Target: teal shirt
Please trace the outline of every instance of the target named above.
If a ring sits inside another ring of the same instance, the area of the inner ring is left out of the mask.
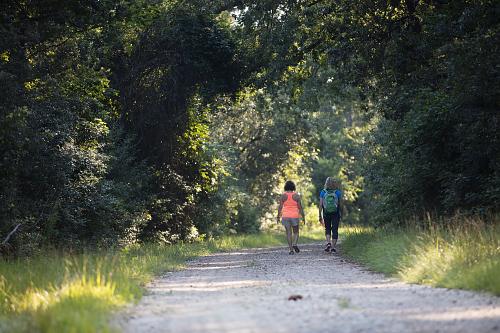
[[[341,191],[337,189],[336,191],[335,189],[335,194],[336,194],[339,200],[339,203],[342,198],[342,191]],[[322,191],[321,189],[320,196],[319,194],[320,199],[324,198],[324,197],[326,194],[327,193],[325,189],[323,189]]]

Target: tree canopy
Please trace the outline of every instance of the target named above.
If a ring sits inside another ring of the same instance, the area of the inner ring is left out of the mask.
[[[0,234],[4,238],[18,226],[2,248],[3,253],[29,254],[44,246],[80,248],[90,246],[113,246],[145,241],[171,242],[227,232],[255,232],[272,207],[285,179],[296,179],[308,205],[313,205],[327,175],[340,179],[344,189],[348,223],[403,224],[426,215],[498,214],[500,198],[500,34],[498,1],[387,0],[383,1],[283,0],[214,0],[32,1],[5,0],[0,7]]]

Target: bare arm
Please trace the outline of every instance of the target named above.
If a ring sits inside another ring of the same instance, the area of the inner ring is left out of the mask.
[[[344,210],[343,205],[342,199],[339,198],[339,202],[338,206],[339,206],[338,208],[339,212],[339,216],[341,219],[344,213],[343,208]]]
[[[305,223],[305,215],[303,207],[301,202],[301,198],[299,194],[295,194],[293,197],[293,199],[297,202],[299,210],[299,212],[302,217]]]
[[[323,224],[323,218],[322,214],[323,204],[323,198],[320,198],[319,207],[319,222]]]
[[[304,221],[305,224],[305,214],[302,203],[301,202],[301,198],[302,197],[298,196],[298,201],[297,199],[299,210],[299,211]]]
[[[277,222],[278,224],[282,213],[283,204],[284,202],[283,195],[280,196],[278,211],[277,220]]]

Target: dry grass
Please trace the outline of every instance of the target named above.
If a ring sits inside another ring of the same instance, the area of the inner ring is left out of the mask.
[[[15,261],[0,261],[0,332],[109,332],[108,319],[112,311],[128,303],[138,301],[143,293],[143,286],[155,276],[165,271],[180,269],[188,259],[218,251],[281,245],[286,242],[282,234],[263,233],[258,235],[224,237],[209,241],[187,244],[165,245],[150,244],[139,246],[131,246],[118,251],[97,253],[90,252],[73,255],[53,251],[44,255]]]
[[[344,228],[341,233],[343,238],[342,248],[347,255],[375,270],[399,277],[407,282],[427,284],[435,286],[482,291],[486,291],[500,296],[500,238],[500,222],[486,224],[482,219],[456,218],[438,223],[430,222],[425,230],[415,227],[409,227],[405,229],[375,229],[368,227],[358,227]]]

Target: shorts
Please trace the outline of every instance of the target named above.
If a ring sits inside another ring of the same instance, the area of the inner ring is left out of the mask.
[[[300,218],[294,218],[282,217],[282,224],[286,227],[294,226],[293,227],[300,225],[299,224]]]

